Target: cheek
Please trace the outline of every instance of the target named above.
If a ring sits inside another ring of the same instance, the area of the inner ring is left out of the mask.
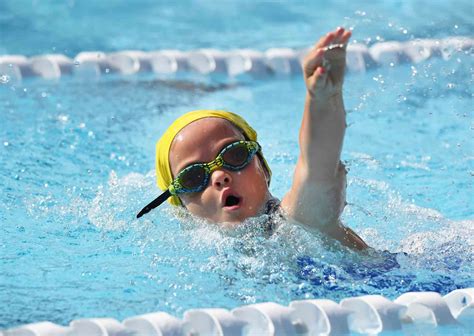
[[[210,194],[208,188],[202,192],[196,193],[184,194],[181,198],[183,204],[192,214],[197,215],[203,217],[208,217],[208,213],[214,213],[214,207],[211,206],[212,200],[212,195]]]
[[[239,181],[244,185],[245,185],[247,190],[253,193],[257,193],[266,192],[267,188],[267,182],[266,175],[257,158],[249,165],[247,169],[236,174],[239,176]]]
[[[201,193],[192,193],[188,194],[185,194],[181,196],[181,200],[184,206],[189,209],[189,208],[193,208],[197,206],[202,204],[202,197]]]

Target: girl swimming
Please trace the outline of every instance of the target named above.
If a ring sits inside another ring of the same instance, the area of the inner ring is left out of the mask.
[[[262,149],[257,141],[257,132],[241,117],[228,111],[202,110],[189,112],[174,121],[157,143],[156,161],[158,185],[165,192],[139,212],[138,218],[169,199],[171,204],[183,206],[192,214],[216,223],[237,224],[248,218],[271,212],[278,211],[288,219],[310,230],[318,230],[352,248],[363,249],[369,247],[357,234],[342,224],[340,217],[345,205],[346,171],[340,159],[346,124],[342,91],[345,67],[346,47],[352,32],[339,28],[322,37],[308,54],[303,63],[303,71],[307,92],[299,138],[300,151],[294,173],[292,186],[280,202],[275,199],[269,191],[271,171],[263,156]]]

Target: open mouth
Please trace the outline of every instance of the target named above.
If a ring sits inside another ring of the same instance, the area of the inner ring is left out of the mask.
[[[224,206],[226,207],[230,207],[239,205],[241,200],[240,199],[239,197],[233,195],[229,195],[228,197],[227,195]]]

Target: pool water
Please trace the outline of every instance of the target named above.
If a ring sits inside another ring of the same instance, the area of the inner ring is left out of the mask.
[[[348,167],[348,203],[342,221],[361,235],[377,252],[363,256],[345,249],[325,246],[324,237],[308,233],[293,224],[282,222],[276,233],[269,237],[259,227],[264,218],[250,220],[232,233],[180,215],[165,205],[138,221],[134,218],[137,211],[158,194],[153,170],[155,141],[178,115],[197,108],[227,109],[243,115],[257,130],[266,157],[273,170],[272,193],[280,199],[289,188],[298,151],[297,137],[303,108],[305,85],[299,76],[266,80],[233,79],[216,81],[208,78],[162,79],[151,76],[120,77],[112,75],[89,81],[72,77],[56,82],[35,79],[0,86],[0,109],[2,116],[0,131],[0,217],[2,225],[0,229],[0,329],[47,319],[61,325],[79,317],[110,316],[118,319],[154,311],[164,311],[180,317],[186,309],[206,307],[230,308],[257,302],[272,301],[286,305],[293,300],[309,298],[339,299],[366,294],[380,294],[392,299],[407,291],[437,291],[444,294],[457,288],[474,287],[473,140],[472,55],[462,53],[421,63],[376,68],[364,74],[348,74],[344,91],[348,126],[342,158]],[[403,5],[392,27],[377,22],[376,17],[388,18],[397,1],[369,9],[342,6],[345,16],[329,5],[325,10],[333,16],[318,24],[318,32],[349,21],[355,28],[354,38],[376,40],[376,26],[384,39],[405,40],[411,37],[396,29],[407,26],[416,37],[444,38],[445,31],[433,23],[441,23],[467,35],[473,28],[464,14],[469,2],[462,2],[446,22],[432,12],[432,21],[419,21],[412,12],[420,2]],[[304,46],[314,38],[313,14],[305,14],[304,5],[277,4],[267,17],[264,8],[244,18],[267,27],[244,43],[240,37],[247,31],[234,32],[228,25],[230,40],[216,38],[215,48],[237,47]],[[57,32],[58,50],[130,48],[130,42],[138,40],[132,31],[119,41],[93,35],[76,45]],[[6,38],[5,53],[21,52],[26,55],[51,48],[44,40],[29,44],[27,36],[20,46],[13,43],[14,29]],[[300,20],[304,23],[303,34],[293,41],[294,31],[268,40],[272,31],[265,22],[286,18],[288,28]],[[187,40],[173,47],[201,48],[214,42],[211,32],[199,42]],[[136,48],[172,47],[172,38],[162,41],[140,41]],[[14,2],[4,2],[3,25],[20,10]],[[72,18],[85,14],[81,4],[63,8]],[[166,27],[188,31],[197,24],[193,20],[183,26],[158,21]],[[150,34],[151,13],[144,16],[145,35]],[[40,17],[32,21],[33,30],[45,29]],[[179,5],[168,13],[174,19],[180,12]],[[142,0],[143,7],[163,10]],[[136,12],[125,20],[138,20]],[[226,18],[234,12],[221,9]],[[244,8],[256,6],[246,2]],[[42,3],[35,10],[44,10]]]
[[[32,55],[50,53],[62,53],[72,57],[84,50],[100,50],[105,52],[134,49],[143,50],[168,49],[191,50],[202,48],[215,48],[222,49],[247,48],[262,50],[274,47],[300,48],[310,45],[318,39],[319,35],[341,25],[353,29],[356,33],[354,40],[369,44],[386,40],[406,41],[416,38],[442,38],[452,36],[471,36],[474,29],[472,1],[459,0],[454,4],[438,0],[411,0],[407,1],[389,0],[381,2],[340,0],[302,1],[243,1],[229,0],[223,1],[201,0],[197,1],[185,0],[174,1],[172,5],[167,1],[139,0],[128,2],[113,0],[107,2],[87,0],[82,1],[26,0],[3,0],[0,4],[0,28],[7,33],[1,37],[0,54],[17,54]]]
[[[329,251],[321,245],[321,239],[287,223],[283,223],[276,235],[266,238],[258,228],[258,220],[252,221],[236,232],[228,233],[198,222],[181,222],[166,206],[137,221],[133,219],[136,211],[157,194],[153,170],[154,142],[172,120],[183,111],[198,107],[225,108],[241,113],[257,128],[265,154],[274,170],[272,193],[281,198],[289,186],[297,154],[297,135],[303,103],[304,84],[298,79],[231,84],[199,84],[143,79],[114,78],[93,83],[68,80],[57,83],[30,81],[18,87],[3,87],[1,91],[5,125],[2,129],[2,260],[2,306],[5,326],[46,319],[61,323],[83,316],[113,316],[119,318],[159,310],[179,315],[186,309],[208,306],[233,307],[254,302],[273,301],[285,304],[292,300],[317,297],[337,299],[369,293],[395,298],[402,292],[417,290],[433,290],[446,293],[457,288],[472,287],[473,260],[470,138],[472,132],[469,90],[471,78],[465,68],[467,57],[417,66],[417,72],[410,66],[382,69],[363,75],[348,75],[345,92],[349,126],[343,156],[349,168],[348,204],[343,220],[376,249],[408,253],[386,258],[382,256],[361,257],[344,250]],[[438,85],[429,75],[432,68],[453,70]]]

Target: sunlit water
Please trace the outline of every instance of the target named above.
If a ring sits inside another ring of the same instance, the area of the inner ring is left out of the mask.
[[[0,130],[0,221],[0,328],[44,320],[67,324],[72,319],[89,316],[110,316],[118,319],[154,311],[165,311],[179,317],[187,309],[201,307],[233,307],[257,302],[272,301],[287,305],[292,300],[322,297],[337,300],[354,295],[381,294],[392,299],[407,291],[437,291],[443,294],[455,289],[474,286],[473,165],[472,56],[465,54],[457,54],[415,65],[400,65],[347,76],[344,92],[349,123],[342,157],[348,167],[348,203],[343,216],[344,222],[362,236],[377,252],[361,255],[331,244],[324,238],[283,221],[271,237],[261,229],[262,217],[251,220],[235,231],[226,231],[175,212],[167,205],[136,221],[135,212],[158,194],[153,168],[155,141],[177,116],[191,109],[204,108],[226,109],[240,113],[257,129],[265,155],[273,170],[272,193],[281,198],[289,187],[298,153],[297,136],[303,108],[305,87],[300,77],[255,81],[244,79],[225,81],[196,78],[184,81],[158,79],[151,77],[106,77],[99,80],[62,79],[58,83],[35,80],[0,85],[0,109],[2,118]],[[374,22],[363,20],[369,12],[354,22],[364,30]]]

